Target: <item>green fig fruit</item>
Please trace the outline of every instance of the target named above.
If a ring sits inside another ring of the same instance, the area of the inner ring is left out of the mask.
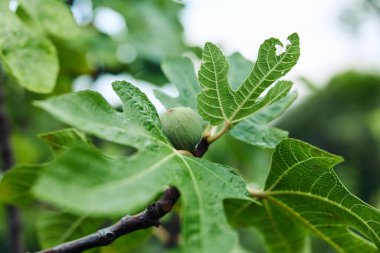
[[[181,150],[193,151],[201,139],[203,130],[202,125],[202,120],[200,116],[190,108],[180,107],[175,107],[167,111],[160,116],[163,131],[176,149]]]

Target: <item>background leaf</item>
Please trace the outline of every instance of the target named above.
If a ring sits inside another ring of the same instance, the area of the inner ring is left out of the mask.
[[[227,60],[229,64],[229,71],[228,75],[229,81],[231,88],[235,90],[239,88],[239,87],[248,76],[252,68],[253,63],[245,58],[239,53],[235,52],[227,58]]]
[[[41,93],[48,93],[52,91],[54,87],[58,73],[59,68],[57,54],[56,50],[53,44],[46,38],[34,33],[26,25],[22,23],[14,13],[10,12],[8,8],[1,8],[0,23],[0,55],[2,62],[4,62],[9,71],[15,76],[21,86],[31,91]]]
[[[198,74],[199,81],[202,87],[202,92],[198,94],[197,98],[198,106],[198,110],[201,116],[207,121],[214,125],[218,125],[227,120],[232,113],[235,106],[234,101],[234,93],[228,83],[228,68],[229,68],[227,60],[218,47],[210,42],[206,42],[202,55],[202,64]]]
[[[270,122],[278,117],[293,103],[297,96],[297,92],[292,92],[285,97],[257,111],[252,115],[235,126],[229,133],[231,135],[235,138],[239,140],[250,144],[256,146],[267,148],[273,148],[284,138],[288,137],[288,132],[268,125]]]
[[[53,212],[51,211],[42,213],[38,216],[37,225],[37,231],[41,246],[44,248],[48,248],[53,247],[60,244],[64,242],[73,240],[95,232],[101,227],[102,220],[98,219],[94,219],[84,215],[83,216],[79,216],[68,213],[62,212]],[[94,253],[94,250],[90,251]]]
[[[41,173],[44,169],[44,165],[17,165],[3,175],[0,179],[0,200],[7,203],[16,204],[14,205],[26,204],[32,202],[33,198],[31,193],[31,189],[34,185],[37,179]]]
[[[46,166],[47,165],[40,164],[30,165],[25,164],[21,165],[17,165],[5,172],[0,181],[0,200],[5,202],[19,205],[29,203],[34,200],[31,193],[31,189],[34,185],[36,181],[43,172]],[[64,129],[52,132],[41,134],[38,136],[48,144],[57,155],[66,150],[77,147],[89,147],[95,151],[86,139],[84,134],[75,129],[71,128],[72,129]]]
[[[66,4],[61,1],[57,0],[43,1],[45,0],[23,0],[19,2],[21,6],[39,25],[43,27],[46,32],[59,38],[66,39],[73,39],[80,35],[80,31],[69,8]]]
[[[181,106],[185,107],[189,107],[195,110],[197,109],[196,98],[196,94],[200,91],[200,87],[195,73],[193,64],[189,58],[185,57],[179,57],[175,58],[171,58],[166,60],[162,63],[161,67],[165,75],[173,85],[175,85],[178,91],[179,95],[178,97],[174,98],[166,94],[159,90],[154,91],[155,96],[159,99],[162,104],[168,109]]]

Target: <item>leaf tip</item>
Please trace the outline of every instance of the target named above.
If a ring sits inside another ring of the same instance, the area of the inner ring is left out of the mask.
[[[115,91],[118,90],[122,89],[124,87],[129,86],[132,84],[124,80],[116,80],[118,81],[113,81],[111,85],[112,85],[112,86]]]
[[[217,49],[219,50],[219,49],[216,45],[211,42],[206,42],[204,46],[205,51],[206,50]]]
[[[287,37],[287,39],[290,43],[297,42],[299,41],[299,37],[298,33],[295,32],[291,34]]]

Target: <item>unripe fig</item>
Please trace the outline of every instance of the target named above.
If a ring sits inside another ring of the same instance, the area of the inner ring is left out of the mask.
[[[202,121],[200,116],[190,108],[181,107],[177,107],[168,110],[160,116],[163,131],[171,142],[174,147],[179,150],[184,150],[193,151],[198,143],[201,139],[202,135]]]

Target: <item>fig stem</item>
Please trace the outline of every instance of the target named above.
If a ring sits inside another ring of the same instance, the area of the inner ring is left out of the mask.
[[[228,132],[231,127],[231,122],[229,121],[225,121],[223,128],[219,130],[216,134],[208,137],[207,140],[209,144],[210,144],[214,142],[224,135],[227,131]]]
[[[267,195],[268,194],[264,191],[259,190],[252,187],[247,187],[247,190],[252,197],[259,198],[265,198]]]

